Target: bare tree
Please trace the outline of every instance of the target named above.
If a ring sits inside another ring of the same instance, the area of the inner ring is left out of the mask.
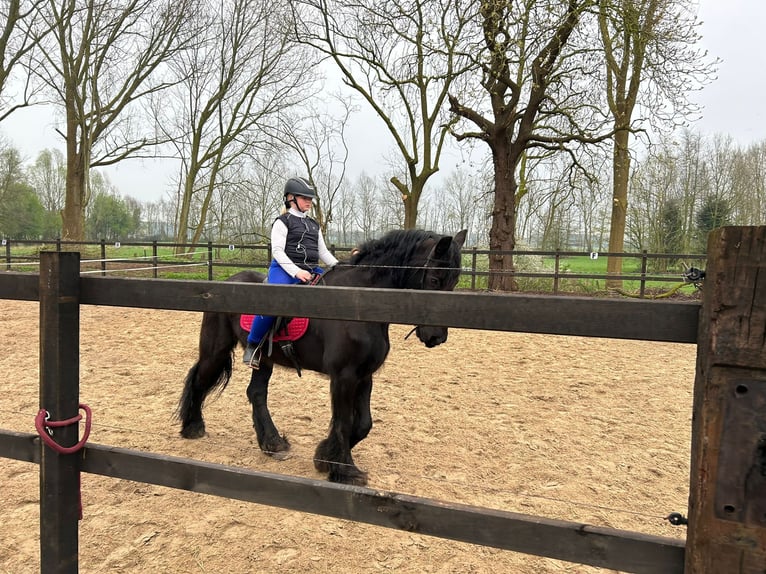
[[[89,169],[113,164],[129,157],[146,157],[154,151],[150,147],[158,141],[157,134],[148,133],[142,121],[141,103],[150,95],[168,87],[162,75],[163,66],[172,54],[185,47],[191,32],[184,27],[187,15],[196,11],[197,0],[122,0],[84,3],[76,0],[49,0],[41,9],[44,20],[53,30],[48,42],[41,44],[42,59],[34,64],[33,70],[44,83],[62,112],[65,128],[59,132],[66,141],[67,174],[66,197],[63,213],[63,236],[68,239],[83,239],[84,215],[91,196],[88,181]]]
[[[680,141],[673,142],[678,163],[678,178],[676,192],[681,204],[681,214],[684,232],[683,251],[688,252],[693,251],[695,242],[693,235],[695,227],[695,216],[704,196],[708,194],[708,180],[705,149],[707,144],[705,138],[700,134],[685,129],[680,135]]]
[[[634,110],[638,104],[643,104],[642,110],[650,118],[673,121],[686,117],[692,109],[686,98],[687,93],[711,76],[713,63],[706,60],[706,53],[694,46],[698,41],[695,5],[688,0],[607,0],[599,3],[599,28],[606,61],[606,95],[614,126],[612,215],[608,251],[618,253],[623,251],[628,200],[628,190],[630,171],[630,135],[632,130],[639,128],[646,118],[634,118]],[[623,258],[613,257],[608,259],[607,272],[620,275]],[[607,287],[621,287],[622,281],[609,279]]]
[[[519,175],[520,166],[529,152],[542,153],[564,150],[569,142],[598,143],[612,134],[603,130],[604,119],[596,108],[587,102],[592,101],[584,78],[592,52],[592,41],[576,33],[583,15],[596,4],[595,0],[517,2],[513,0],[481,0],[481,47],[477,47],[476,73],[484,98],[472,105],[455,94],[450,95],[451,111],[477,128],[476,131],[454,131],[458,141],[474,139],[486,142],[491,151],[495,181],[494,201],[489,242],[490,249],[498,253],[489,259],[489,289],[514,290],[512,251],[516,242],[516,218],[518,205],[525,193],[523,172]]]
[[[444,220],[448,223],[444,227],[444,232],[456,232],[462,229],[476,230],[478,221],[484,216],[483,211],[482,197],[487,194],[482,187],[476,185],[477,176],[471,174],[464,168],[456,167],[445,180],[443,196],[439,198],[448,210],[447,215]]]
[[[46,26],[40,17],[39,8],[47,0],[37,0],[30,2],[22,2],[18,0],[3,0],[0,4],[0,22],[5,22],[0,32],[0,123],[17,109],[30,105],[39,89],[31,81],[30,67],[25,64],[46,34],[50,32],[50,26]],[[23,77],[18,78],[21,93],[17,96],[8,93],[13,73],[23,69]]]
[[[278,136],[297,156],[305,172],[297,175],[307,177],[317,190],[318,196],[313,207],[313,213],[325,235],[333,219],[335,203],[344,180],[349,152],[345,134],[349,118],[354,108],[345,98],[339,96],[334,99],[338,106],[324,106],[328,111],[320,111],[317,106],[309,102],[305,108],[294,115],[287,115],[282,123],[283,136]]]
[[[606,156],[595,154],[590,157],[590,163],[587,170],[591,177],[578,177],[574,189],[576,210],[580,218],[580,227],[582,234],[581,248],[590,252],[599,251],[604,248],[604,238],[608,231],[609,206],[606,200],[607,196],[606,192],[609,182],[607,178],[597,176],[604,173]]]
[[[737,151],[733,160],[733,201],[735,212],[735,220],[737,225],[761,225],[766,224],[766,139],[749,145],[746,149]]]
[[[431,176],[439,170],[439,163],[451,121],[444,111],[443,106],[453,81],[465,68],[467,61],[459,50],[462,34],[474,14],[476,3],[471,0],[415,0],[406,4],[395,0],[301,0],[298,4],[302,9],[296,36],[332,60],[341,74],[344,83],[362,97],[376,113],[388,130],[403,161],[406,179],[393,175],[391,181],[405,209],[404,227],[411,228],[417,224],[418,205],[425,186]]]
[[[356,195],[348,181],[346,180],[341,187],[335,203],[334,216],[335,240],[344,245],[349,245],[355,241],[355,229],[354,214],[356,211]]]
[[[379,229],[381,213],[380,200],[380,191],[373,178],[363,173],[353,187],[354,202],[355,206],[354,217],[357,228],[361,231],[363,240],[367,240],[374,236]]]
[[[311,62],[295,43],[290,41],[289,9],[265,0],[225,0],[197,13],[201,30],[195,48],[178,54],[170,64],[180,82],[171,99],[173,105],[167,106],[167,98],[155,101],[158,123],[171,141],[182,167],[176,242],[182,245],[189,241],[196,243],[201,235],[221,173],[235,163],[244,161],[272,145],[272,134],[278,127],[277,116],[312,95],[311,80]]]
[[[283,192],[287,167],[284,152],[275,149],[258,155],[257,161],[248,161],[242,167],[242,171],[232,191],[236,197],[236,206],[237,218],[235,224],[238,237],[249,243],[269,243],[272,224],[282,207]]]

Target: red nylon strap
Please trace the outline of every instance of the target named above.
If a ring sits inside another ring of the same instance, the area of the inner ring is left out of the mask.
[[[47,410],[41,408],[35,418],[35,426],[37,431],[43,442],[55,451],[61,454],[72,454],[77,452],[83,448],[90,434],[92,413],[90,408],[85,404],[80,403],[78,408],[86,413],[84,430],[82,438],[74,445],[70,447],[63,447],[53,440],[51,429],[77,424],[83,418],[80,413],[74,417],[60,421],[53,421],[47,420],[50,416]],[[81,521],[83,517],[82,495],[80,487],[78,507],[78,516]],[[77,481],[81,484],[81,478]]]
[[[44,409],[40,409],[35,419],[35,428],[45,444],[60,454],[72,454],[77,452],[83,448],[90,434],[92,413],[90,408],[85,404],[80,403],[79,409],[85,411],[86,415],[85,420],[85,425],[82,438],[74,445],[70,447],[63,447],[53,440],[51,429],[77,424],[82,418],[81,413],[67,420],[57,421],[47,420],[49,413]]]

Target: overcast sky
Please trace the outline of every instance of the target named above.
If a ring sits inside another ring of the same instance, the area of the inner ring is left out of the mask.
[[[766,116],[762,107],[766,90],[766,52],[760,44],[766,13],[766,0],[700,0],[699,18],[702,22],[701,32],[703,45],[710,55],[721,60],[717,80],[692,96],[692,100],[703,106],[703,118],[691,127],[706,134],[721,133],[730,135],[741,145],[766,139]],[[157,201],[167,193],[173,167],[166,163],[132,160],[104,170],[123,195],[130,195],[142,201]],[[31,161],[43,148],[63,148],[63,141],[54,133],[51,119],[38,107],[15,113],[0,125],[1,132]],[[378,120],[367,112],[359,115],[350,132],[350,156],[348,164],[352,177],[363,171],[376,176],[376,167],[383,162],[382,154],[387,150],[385,146],[371,144],[387,140]],[[443,171],[449,167],[442,162]]]
[[[701,0],[699,18],[703,23],[701,29],[702,43],[712,56],[722,59],[717,79],[693,99],[704,105],[703,117],[695,127],[704,133],[728,133],[741,145],[766,139],[766,116],[763,105],[766,88],[766,52],[760,42],[766,16],[766,3],[762,0]]]

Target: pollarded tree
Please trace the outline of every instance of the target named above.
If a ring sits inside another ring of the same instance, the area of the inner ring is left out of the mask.
[[[520,167],[528,153],[543,154],[566,150],[569,144],[601,142],[612,135],[604,127],[604,116],[588,102],[593,100],[585,74],[593,67],[593,39],[579,33],[582,18],[598,3],[594,0],[542,1],[480,0],[481,41],[473,51],[477,55],[473,77],[480,81],[476,102],[461,99],[458,94],[450,94],[451,111],[476,129],[454,130],[458,141],[472,139],[485,142],[491,150],[495,184],[489,247],[498,253],[489,259],[489,289],[512,290],[515,285],[511,274],[513,259],[511,252],[515,248],[517,208],[525,193]]]
[[[334,63],[344,84],[356,92],[376,113],[392,137],[403,164],[403,177],[393,175],[390,180],[404,206],[404,228],[414,228],[417,223],[418,205],[426,183],[439,168],[439,163],[452,120],[445,112],[444,105],[453,81],[468,67],[469,61],[461,50],[462,35],[476,14],[476,0],[415,0],[404,3],[397,0],[299,0],[296,34],[300,41],[309,44]]]
[[[91,168],[113,164],[130,157],[145,157],[153,153],[152,146],[158,142],[157,134],[147,129],[142,119],[141,105],[147,96],[165,89],[168,85],[162,75],[163,67],[173,53],[186,47],[194,33],[184,26],[188,14],[197,11],[198,0],[107,0],[99,2],[83,2],[79,0],[50,0],[40,7],[44,22],[54,30],[41,47],[42,59],[32,64],[32,70],[46,86],[54,103],[61,109],[65,128],[59,131],[66,141],[66,197],[62,217],[64,239],[83,240],[86,209],[90,200],[89,175]]]
[[[630,174],[630,132],[642,128],[647,122],[672,124],[688,115],[692,108],[686,98],[689,92],[709,78],[713,71],[714,63],[709,61],[705,52],[696,47],[698,40],[695,6],[691,0],[602,0],[599,4],[599,28],[606,61],[606,96],[615,132],[613,144],[613,189],[609,252],[619,253],[623,251],[628,205],[628,190]],[[620,275],[623,257],[608,258],[607,272]],[[622,282],[618,280],[607,280],[607,286],[620,288]],[[634,116],[637,106],[641,108],[641,117]]]

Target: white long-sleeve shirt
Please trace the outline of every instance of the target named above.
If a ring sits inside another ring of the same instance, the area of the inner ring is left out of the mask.
[[[287,255],[285,251],[288,230],[287,227],[281,220],[277,219],[273,224],[271,234],[272,256],[289,275],[293,277],[301,270]],[[326,245],[320,229],[318,236],[318,254],[321,262],[330,267],[336,265],[338,261],[329,250]],[[307,215],[294,207],[290,207],[289,213],[294,216],[300,218],[305,218]]]

